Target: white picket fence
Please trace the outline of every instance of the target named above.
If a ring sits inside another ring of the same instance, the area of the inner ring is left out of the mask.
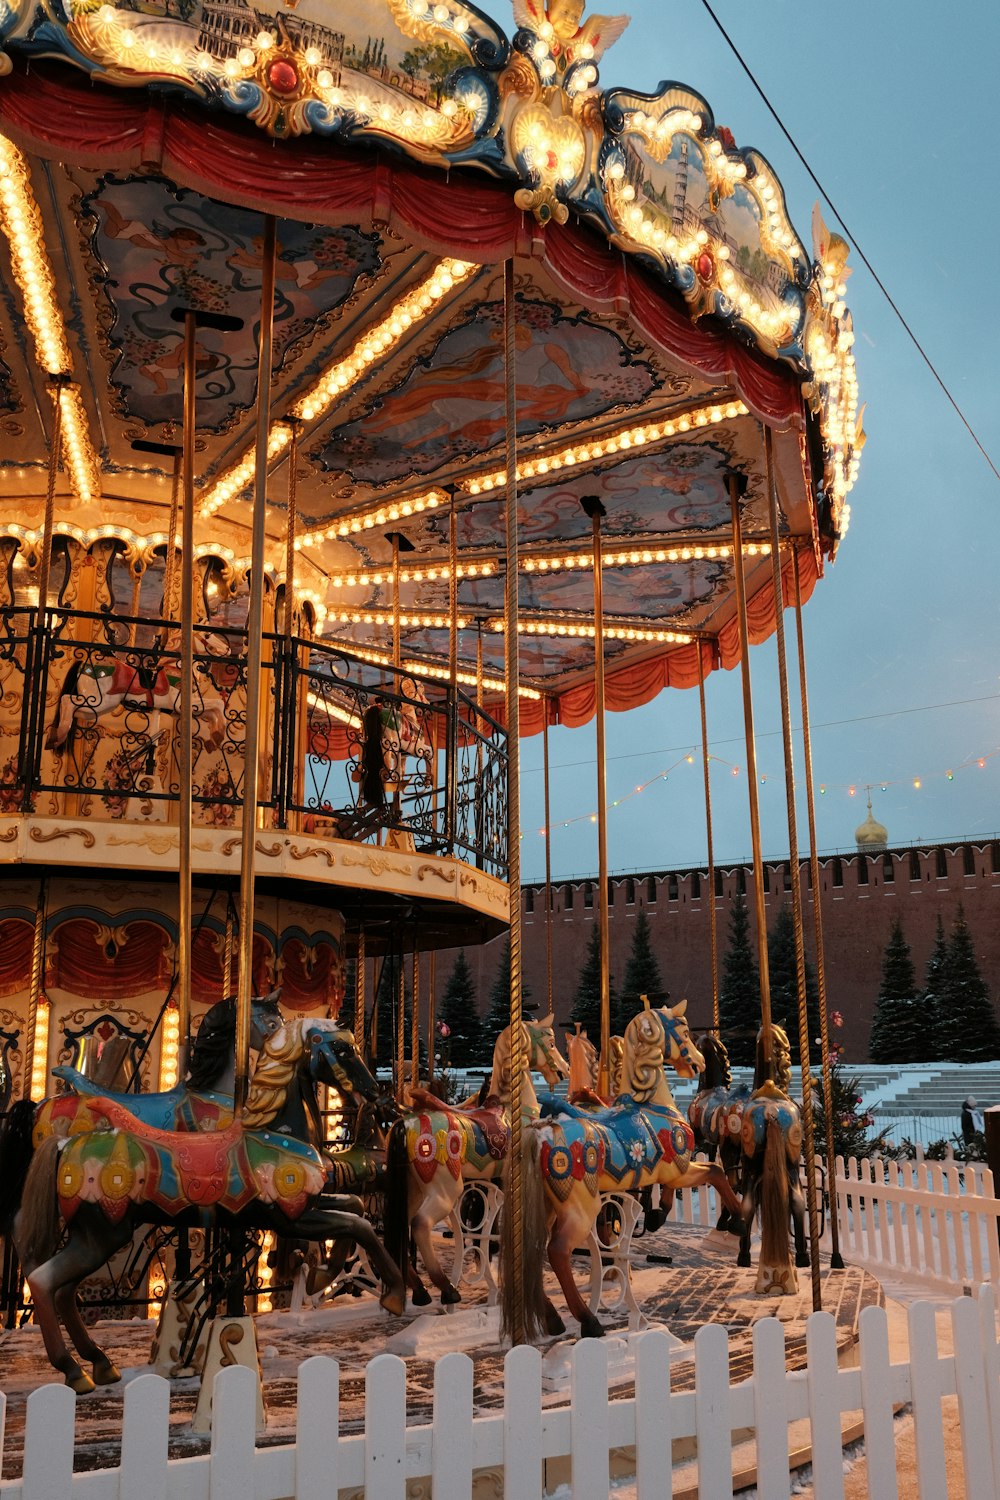
[[[1000,1200],[995,1195],[992,1173],[982,1166],[908,1162],[836,1159],[836,1187],[841,1250],[846,1260],[859,1261],[882,1273],[891,1270],[937,1290],[953,1293],[988,1283],[1000,1291]]]
[[[700,1500],[725,1500],[733,1495],[730,1436],[738,1428],[756,1431],[760,1500],[786,1500],[789,1493],[789,1422],[809,1422],[816,1500],[844,1500],[841,1414],[863,1411],[869,1494],[887,1500],[898,1497],[893,1408],[912,1406],[921,1496],[946,1495],[942,1397],[956,1396],[965,1479],[962,1493],[975,1500],[1000,1498],[1000,1358],[994,1293],[985,1287],[978,1300],[960,1298],[950,1306],[954,1354],[938,1354],[934,1306],[916,1303],[909,1312],[910,1362],[891,1363],[885,1310],[870,1306],[861,1314],[860,1367],[838,1368],[835,1321],[829,1313],[813,1313],[807,1324],[808,1369],[787,1374],[783,1330],[778,1318],[762,1317],[753,1330],[753,1377],[731,1387],[726,1329],[708,1324],[695,1335],[695,1390],[671,1391],[670,1341],[654,1330],[637,1339],[635,1396],[609,1400],[606,1348],[598,1341],[580,1341],[572,1351],[570,1406],[542,1407],[542,1358],[534,1347],[516,1348],[506,1355],[503,1411],[474,1417],[473,1364],[466,1355],[450,1353],[435,1365],[432,1421],[407,1426],[405,1362],[380,1354],[367,1365],[364,1432],[339,1434],[339,1368],[333,1359],[313,1356],[299,1368],[296,1442],[264,1449],[255,1446],[256,1373],[241,1367],[226,1369],[216,1378],[211,1453],[168,1460],[169,1384],[155,1375],[138,1376],[126,1389],[121,1467],[73,1475],[75,1397],[64,1385],[41,1386],[28,1399],[23,1479],[0,1482],[2,1500],[335,1500],[338,1492],[363,1493],[366,1500],[404,1500],[411,1480],[437,1500],[470,1500],[476,1471],[502,1471],[504,1500],[542,1500],[547,1460],[569,1457],[573,1500],[608,1500],[610,1451],[634,1449],[638,1500],[660,1500],[668,1491],[673,1439],[697,1439]]]

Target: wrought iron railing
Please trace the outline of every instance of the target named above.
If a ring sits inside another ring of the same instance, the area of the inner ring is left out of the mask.
[[[273,826],[369,841],[382,840],[390,830],[410,836],[416,849],[458,856],[502,877],[506,874],[507,814],[507,747],[504,729],[469,696],[439,681],[383,664],[373,665],[322,641],[268,634],[264,639],[260,804]],[[102,820],[170,822],[179,797],[175,730],[181,675],[179,627],[126,616],[53,608],[0,610],[0,811],[82,816]],[[247,670],[244,632],[227,627],[197,626],[192,683],[194,762],[193,816],[198,824],[227,828],[237,823],[243,795]]]

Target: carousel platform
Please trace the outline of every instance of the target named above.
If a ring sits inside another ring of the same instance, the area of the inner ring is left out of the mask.
[[[341,1430],[360,1430],[364,1423],[364,1365],[387,1346],[406,1357],[408,1420],[413,1424],[431,1420],[434,1356],[460,1346],[474,1361],[477,1412],[502,1405],[503,1354],[489,1332],[474,1332],[488,1320],[468,1317],[467,1308],[485,1310],[482,1296],[473,1291],[453,1315],[438,1313],[432,1320],[423,1309],[399,1320],[381,1312],[373,1298],[344,1296],[329,1306],[302,1313],[271,1312],[256,1320],[268,1424],[262,1446],[294,1442],[297,1368],[310,1355],[327,1354],[341,1362]],[[735,1244],[693,1226],[669,1226],[643,1240],[632,1264],[635,1293],[652,1325],[665,1328],[679,1341],[671,1360],[673,1389],[690,1389],[694,1386],[693,1338],[705,1322],[722,1323],[729,1332],[731,1380],[742,1380],[752,1372],[752,1328],[759,1318],[778,1316],[785,1327],[788,1368],[805,1366],[805,1327],[811,1308],[809,1271],[800,1272],[800,1295],[781,1299],[757,1297],[753,1290],[754,1272],[735,1267]],[[97,1337],[124,1372],[123,1383],[78,1399],[75,1468],[80,1471],[115,1466],[119,1460],[124,1385],[147,1371],[153,1325],[145,1320],[100,1323]],[[40,1385],[59,1379],[46,1364],[38,1331],[29,1327],[0,1334],[0,1387],[8,1397],[2,1478],[19,1476],[27,1396]],[[854,1266],[836,1272],[823,1265],[823,1307],[835,1315],[840,1362],[851,1363],[863,1307],[884,1302],[881,1286],[870,1274]],[[192,1378],[172,1381],[170,1456],[183,1457],[207,1451],[210,1440],[190,1433],[199,1382]],[[609,1359],[614,1396],[633,1395],[633,1367],[625,1313],[601,1315],[609,1334]],[[569,1404],[566,1351],[570,1340],[552,1340],[544,1349],[543,1403],[548,1407]],[[564,1477],[554,1473],[546,1477],[546,1490],[555,1489]],[[690,1462],[691,1453],[674,1452],[678,1470]],[[648,1255],[672,1256],[671,1266],[648,1260]]]

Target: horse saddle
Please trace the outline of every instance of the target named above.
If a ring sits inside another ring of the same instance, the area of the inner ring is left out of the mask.
[[[86,1099],[108,1099],[144,1125],[168,1131],[181,1130],[215,1131],[223,1128],[232,1121],[233,1102],[230,1096],[210,1090],[190,1091],[182,1083],[165,1092],[145,1094],[109,1092],[79,1071],[67,1065],[60,1065],[52,1070],[54,1075],[70,1086],[76,1095]]]

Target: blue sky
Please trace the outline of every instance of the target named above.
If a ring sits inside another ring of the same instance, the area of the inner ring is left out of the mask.
[[[817,801],[819,848],[849,847],[865,811],[864,785],[874,782],[873,807],[894,843],[987,836],[1000,831],[1000,755],[968,770],[962,763],[1000,749],[1000,682],[996,588],[999,485],[855,253],[849,289],[868,442],[854,492],[850,533],[805,612],[815,776],[829,788]],[[962,11],[961,27],[929,0],[850,0],[834,8],[765,0],[755,6],[715,0],[716,11],[999,467],[1000,387],[996,374],[1000,310],[992,281],[1000,235],[1000,174],[995,153],[995,64],[1000,52],[1000,9],[979,4]],[[807,244],[816,191],[699,0],[632,0],[632,25],[602,62],[601,82],[653,91],[664,78],[697,88],[741,146],[755,146],[770,159],[784,185],[793,222]],[[608,813],[610,869],[672,868],[704,862],[706,852],[701,767],[685,765]],[[697,693],[672,692],[637,712],[608,718],[608,796],[619,800],[694,749],[700,741]],[[561,877],[597,869],[593,727],[551,731],[553,872]],[[723,860],[747,857],[750,843],[739,673],[718,672],[707,691],[716,855]],[[765,855],[780,859],[788,845],[774,641],[753,650],[752,661]],[[522,878],[543,874],[541,737],[524,743],[522,754]],[[512,26],[509,4],[496,0],[485,6],[506,29]],[[805,848],[805,806],[800,796],[800,847]]]

